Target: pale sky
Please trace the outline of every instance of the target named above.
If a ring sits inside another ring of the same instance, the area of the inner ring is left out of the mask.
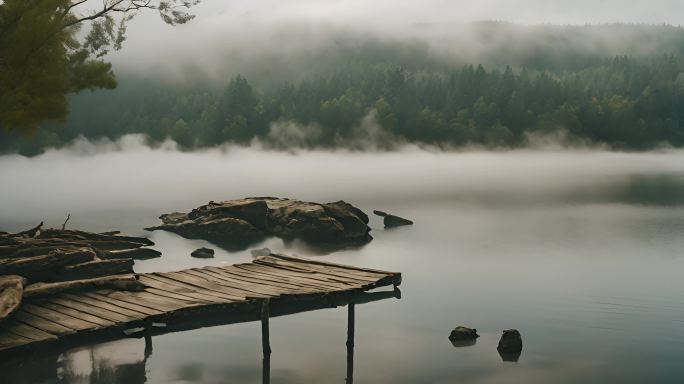
[[[534,0],[337,0],[204,0],[196,11],[201,17],[217,18],[228,21],[243,21],[256,20],[278,22],[286,20],[292,20],[347,24],[379,23],[384,24],[397,24],[419,22],[471,21],[487,19],[503,20],[521,23],[548,23],[575,24],[613,22],[624,22],[681,24],[684,20],[684,2],[679,0]]]
[[[684,0],[572,0],[372,0],[204,0],[193,11],[198,17],[187,25],[172,27],[164,25],[156,14],[149,12],[131,22],[124,49],[110,57],[116,67],[146,71],[171,66],[201,67],[206,70],[215,72],[219,67],[231,64],[223,62],[225,57],[246,62],[264,52],[275,54],[295,53],[314,49],[329,42],[331,31],[351,34],[410,39],[422,33],[424,39],[439,35],[443,39],[448,35],[467,38],[468,31],[460,31],[454,25],[460,22],[487,20],[499,20],[525,24],[587,24],[619,22],[684,25]],[[425,25],[430,27],[430,36],[426,32]]]

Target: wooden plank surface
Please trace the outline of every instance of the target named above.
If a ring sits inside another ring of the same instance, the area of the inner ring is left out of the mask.
[[[52,303],[60,305],[60,306],[70,308],[78,312],[78,315],[72,315],[85,320],[84,314],[90,315],[102,319],[111,321],[115,324],[120,322],[123,323],[141,319],[143,319],[124,315],[92,306],[84,304],[74,300],[64,299],[51,299],[48,301],[43,303],[43,306],[47,307],[48,303]]]
[[[369,282],[375,282],[388,276],[382,274],[367,272],[360,270],[356,270],[346,269],[329,265],[324,266],[319,264],[316,264],[297,262],[285,259],[280,259],[272,257],[262,257],[254,261],[258,264],[261,263],[281,265],[308,270],[315,271],[319,273],[341,277],[351,277]]]
[[[57,336],[17,321],[11,320],[4,324],[7,331],[25,338],[37,341],[56,340]]]
[[[22,345],[31,343],[32,341],[31,339],[17,335],[9,331],[2,329],[4,330],[0,330],[0,344],[5,348],[10,348]]]
[[[299,287],[307,287],[316,291],[333,291],[339,289],[339,287],[316,281],[303,278],[292,277],[276,271],[269,270],[264,266],[260,266],[243,264],[241,265],[234,265],[235,268],[252,274],[264,279],[271,279],[277,282],[284,282]]]
[[[20,310],[12,315],[12,319],[49,333],[54,334],[58,336],[67,335],[76,332],[74,329],[68,328],[49,320],[34,315],[24,311]]]
[[[343,290],[350,289],[351,284],[336,282],[317,275],[308,276],[303,273],[294,272],[272,266],[264,265],[258,265],[251,264],[247,265],[240,265],[237,267],[252,271],[256,273],[261,273],[288,279],[289,281],[296,282],[304,282],[332,290]]]
[[[146,290],[148,291],[169,297],[175,297],[182,300],[185,299],[193,302],[204,303],[213,303],[222,302],[222,300],[185,287],[180,287],[176,285],[171,285],[159,280],[151,278],[150,276],[140,276],[140,281],[151,289]]]
[[[260,275],[256,275],[250,272],[246,272],[236,268],[230,267],[225,267],[221,268],[215,267],[205,267],[205,269],[223,276],[260,285],[282,289],[300,291],[309,293],[317,291],[317,288],[308,288],[284,282],[279,279],[268,276]]]
[[[190,282],[186,279],[168,274],[163,275],[159,274],[151,274],[147,277],[167,284],[171,286],[177,287],[182,290],[183,288],[200,293],[204,296],[208,297],[207,300],[211,300],[211,297],[221,299],[226,302],[235,301],[241,301],[245,299],[236,295],[231,295],[212,289],[208,289],[193,282]]]
[[[240,289],[246,292],[257,293],[269,296],[270,297],[279,297],[283,292],[283,290],[271,287],[267,285],[260,285],[251,283],[246,281],[242,281],[235,279],[231,279],[224,275],[220,275],[208,270],[200,269],[191,269],[184,272],[198,276],[202,276],[209,280],[223,285]]]
[[[148,316],[147,313],[141,312],[126,308],[122,308],[109,303],[105,301],[94,299],[90,297],[80,294],[65,294],[63,298],[67,299],[86,305],[108,311],[110,313],[114,313],[125,316],[131,317],[135,319],[143,319]]]
[[[317,295],[323,297],[332,294],[362,291],[381,285],[400,284],[401,274],[271,254],[273,255],[257,258],[252,262],[219,267],[210,266],[174,272],[138,274],[138,279],[146,288],[142,291],[121,291],[106,289],[87,292],[64,293],[39,299],[27,300],[16,313],[0,325],[0,353],[37,344],[57,343],[67,339],[115,328],[121,332],[125,326],[138,326],[149,321],[165,322],[170,317],[206,307],[219,308],[229,308],[230,311],[251,308],[248,304],[258,300],[268,299],[272,301],[287,300],[292,297]]]
[[[248,298],[271,298],[279,296],[280,293],[275,291],[267,292],[263,292],[265,291],[251,288],[242,284],[236,284],[195,270],[186,270],[178,273],[180,273],[214,284],[230,289],[234,292]]]
[[[96,316],[89,313],[84,313],[72,308],[73,307],[60,305],[60,303],[55,303],[50,301],[48,302],[41,302],[41,306],[64,314],[88,321],[89,322],[105,327],[109,326],[113,326],[116,324],[117,320],[108,319],[100,316]]]
[[[305,276],[319,280],[337,283],[358,285],[359,284],[363,285],[369,282],[369,280],[359,278],[359,277],[344,273],[337,274],[332,272],[319,271],[286,264],[281,262],[276,263],[258,260],[254,264],[268,266],[270,267],[292,272],[296,274]],[[373,279],[372,281],[377,281],[377,279]]]
[[[79,331],[101,327],[96,323],[87,321],[75,316],[71,316],[39,305],[29,304],[24,304],[21,308],[25,311],[34,315],[51,321],[57,324],[74,330]]]
[[[104,303],[108,303],[121,308],[126,309],[130,309],[140,313],[143,313],[149,316],[159,315],[165,312],[158,310],[118,300],[104,295],[104,290],[99,292],[95,292],[81,293],[81,296],[89,297]]]

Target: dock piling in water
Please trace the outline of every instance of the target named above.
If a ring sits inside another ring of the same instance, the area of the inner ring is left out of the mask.
[[[268,299],[264,299],[262,302],[261,313],[261,323],[262,339],[263,361],[262,370],[263,384],[267,384],[270,383],[270,363],[271,349],[270,344],[269,321],[269,304],[270,304]]]
[[[346,384],[353,384],[354,358],[355,317],[355,304],[351,302],[348,306],[348,313],[347,336],[346,346],[347,348],[347,369]]]

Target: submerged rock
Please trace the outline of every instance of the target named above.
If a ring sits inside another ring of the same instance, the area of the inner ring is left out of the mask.
[[[471,346],[475,344],[477,339],[479,336],[476,329],[471,328],[463,326],[459,326],[450,332],[449,339],[454,347],[460,347]]]
[[[214,256],[215,251],[212,249],[204,247],[197,249],[191,253],[191,256],[197,258],[213,258]]]
[[[383,217],[384,225],[387,228],[408,225],[414,225],[413,221],[394,215],[378,210],[373,210],[374,214]]]
[[[522,348],[522,340],[519,331],[514,329],[504,330],[498,345],[497,349],[500,355],[504,361],[510,361],[517,362],[521,354]]]
[[[269,236],[276,236],[286,239],[300,239],[314,244],[349,245],[365,244],[372,239],[368,225],[368,216],[357,208],[343,201],[321,204],[290,199],[267,197],[257,197],[221,202],[210,202],[187,213],[178,213],[164,214],[160,218],[164,224],[146,230],[165,230],[176,233],[186,238],[203,239],[222,244],[246,245]]]

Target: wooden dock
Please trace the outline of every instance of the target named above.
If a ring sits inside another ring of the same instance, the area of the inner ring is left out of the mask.
[[[143,291],[122,291],[102,290],[74,293],[65,293],[22,303],[21,309],[0,324],[0,357],[53,348],[60,348],[127,337],[159,334],[207,326],[263,319],[264,313],[269,317],[315,309],[372,301],[397,295],[391,292],[362,293],[383,286],[399,286],[402,274],[273,254],[255,258],[253,262],[220,267],[196,268],[175,272],[138,274],[139,280],[145,287]]]

